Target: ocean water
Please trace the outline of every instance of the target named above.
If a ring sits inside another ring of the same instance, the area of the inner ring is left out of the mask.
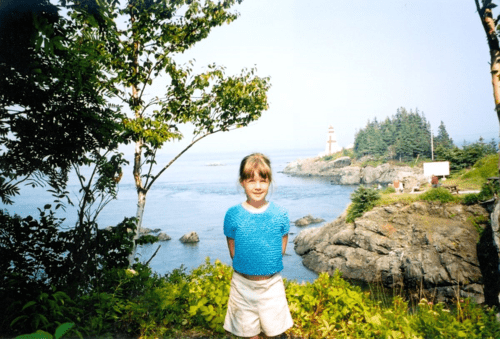
[[[216,259],[230,265],[231,261],[223,231],[223,221],[226,209],[245,200],[243,189],[238,184],[238,169],[240,161],[248,153],[232,152],[230,153],[187,153],[177,160],[157,181],[148,193],[143,223],[143,227],[154,229],[159,228],[170,236],[172,240],[150,245],[140,246],[138,250],[139,259],[143,262],[148,261],[160,244],[160,249],[150,263],[151,267],[160,274],[167,273],[183,265],[189,270],[201,265],[208,256],[212,261]],[[292,221],[309,214],[331,221],[342,213],[350,201],[350,195],[356,187],[332,185],[328,179],[305,177],[291,177],[281,172],[288,163],[297,159],[311,157],[317,153],[313,150],[298,151],[297,150],[268,152],[272,163],[274,180],[268,199],[286,208]],[[119,186],[118,199],[109,203],[101,213],[98,219],[99,226],[104,227],[118,224],[125,216],[132,217],[136,212],[137,196],[131,173],[131,166],[127,166]],[[23,188],[20,196],[16,197],[14,206],[1,206],[12,214],[38,216],[38,209],[53,199],[43,188]],[[302,261],[293,248],[293,240],[303,227],[296,227],[292,224],[290,230],[289,242],[284,260],[283,277],[300,281],[313,281],[318,276],[302,265]],[[69,205],[65,214],[58,210],[57,215],[65,218],[63,225],[70,226],[74,225],[76,220],[76,210]],[[180,237],[189,231],[197,231],[201,241],[196,244],[184,244],[179,241]],[[69,184],[70,197],[76,202],[79,188],[74,179]],[[167,154],[159,156],[158,164],[166,163],[171,157]],[[305,227],[316,227],[322,224],[317,224]]]

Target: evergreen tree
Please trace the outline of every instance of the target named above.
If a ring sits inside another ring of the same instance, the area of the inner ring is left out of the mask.
[[[434,141],[435,146],[441,146],[447,149],[450,149],[454,147],[453,141],[446,130],[446,129],[444,124],[442,120],[438,128],[438,134]]]
[[[396,115],[391,118],[386,118],[381,124],[375,118],[372,122],[368,121],[366,127],[357,133],[355,139],[355,152],[356,156],[360,157],[368,154],[376,156],[384,156],[390,159],[394,158],[409,159],[419,156],[430,157],[431,153],[430,138],[430,125],[427,121],[423,113],[421,114],[418,109],[414,112],[410,110],[409,113],[403,106],[397,110]]]

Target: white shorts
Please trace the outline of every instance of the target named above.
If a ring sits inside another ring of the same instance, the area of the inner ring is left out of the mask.
[[[241,275],[234,271],[232,278],[227,312],[224,324],[224,329],[239,337],[251,337],[263,332],[268,336],[277,336],[293,326],[293,321],[289,310],[282,278],[279,273],[266,280],[255,281],[246,279]]]

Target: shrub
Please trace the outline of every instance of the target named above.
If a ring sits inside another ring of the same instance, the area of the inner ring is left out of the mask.
[[[433,188],[421,194],[419,197],[420,200],[429,201],[437,201],[443,203],[452,202],[457,200],[448,190],[444,188],[439,187],[437,188]]]
[[[37,338],[44,339],[59,339],[63,337],[74,325],[74,323],[64,323],[57,327],[53,336],[49,333],[42,330],[38,330],[35,332],[31,334],[27,334],[16,337],[15,339],[33,339]]]
[[[351,194],[351,198],[352,204],[348,208],[346,219],[346,222],[353,222],[357,218],[363,215],[364,212],[368,211],[374,207],[376,203],[380,198],[380,195],[378,191],[372,188],[366,188],[362,185]]]
[[[462,175],[462,179],[471,179],[476,177],[480,177],[484,180],[489,177],[498,176],[498,170],[499,154],[491,154],[479,159],[472,167],[470,171],[468,171]]]
[[[467,194],[463,196],[462,201],[463,204],[466,205],[471,205],[475,204],[479,202],[479,194],[473,193],[469,194]]]
[[[473,303],[468,299],[457,301],[456,308],[453,312],[442,303],[435,304],[424,299],[419,302],[417,314],[413,319],[416,329],[422,334],[424,338],[441,338],[445,339],[466,338],[499,338],[500,332],[500,323],[495,320],[496,316],[494,311],[490,309],[483,309]]]
[[[500,192],[500,185],[498,180],[495,180],[491,182],[485,182],[482,186],[480,191],[478,195],[478,200],[480,201],[484,201],[488,200],[492,198]]]
[[[387,186],[383,191],[382,189],[382,194],[388,194],[395,193],[396,191],[394,187],[392,186]]]
[[[14,329],[33,331],[39,329],[47,331],[55,331],[57,326],[65,322],[72,322],[82,311],[74,306],[75,304],[68,295],[61,291],[55,291],[55,288],[52,293],[41,292],[38,296],[21,307],[19,302],[13,303],[9,308],[10,311],[19,315],[11,322],[10,326]]]
[[[213,264],[207,257],[206,262],[187,275],[183,267],[163,276],[155,275],[148,266],[136,264],[133,269],[114,269],[106,272],[100,284],[88,295],[81,297],[76,303],[84,309],[78,318],[77,328],[86,333],[85,337],[123,337],[160,338],[178,338],[190,333],[203,333],[204,337],[225,338],[222,327],[227,305],[232,269],[216,260]],[[284,280],[288,303],[295,325],[286,333],[292,337],[315,338],[378,338],[382,339],[405,338],[500,338],[500,323],[496,321],[494,309],[486,309],[472,303],[468,300],[457,300],[454,310],[448,310],[444,304],[434,305],[423,299],[415,310],[409,314],[408,304],[398,295],[386,307],[371,297],[370,292],[366,292],[342,279],[341,275],[337,270],[332,276],[322,272],[314,282],[301,283]],[[49,315],[61,311],[63,318],[75,310],[63,309],[60,304],[45,303],[48,307],[35,312]],[[37,331],[37,335],[42,334],[49,338],[48,334]]]

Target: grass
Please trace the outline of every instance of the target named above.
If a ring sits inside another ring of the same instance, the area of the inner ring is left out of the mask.
[[[445,186],[450,185],[456,185],[459,191],[479,191],[488,178],[498,176],[498,170],[499,154],[492,154],[481,159],[471,168],[462,170],[452,174],[445,180],[441,180],[441,185]],[[381,192],[381,198],[376,204],[376,206],[382,206],[397,203],[410,204],[414,202],[422,200],[422,195],[432,187],[427,183],[421,186],[421,189],[424,193],[418,194],[411,194],[407,193],[397,194],[393,192],[385,190]],[[454,198],[452,202],[458,203],[462,202],[464,195],[460,194],[461,195],[453,195]]]

